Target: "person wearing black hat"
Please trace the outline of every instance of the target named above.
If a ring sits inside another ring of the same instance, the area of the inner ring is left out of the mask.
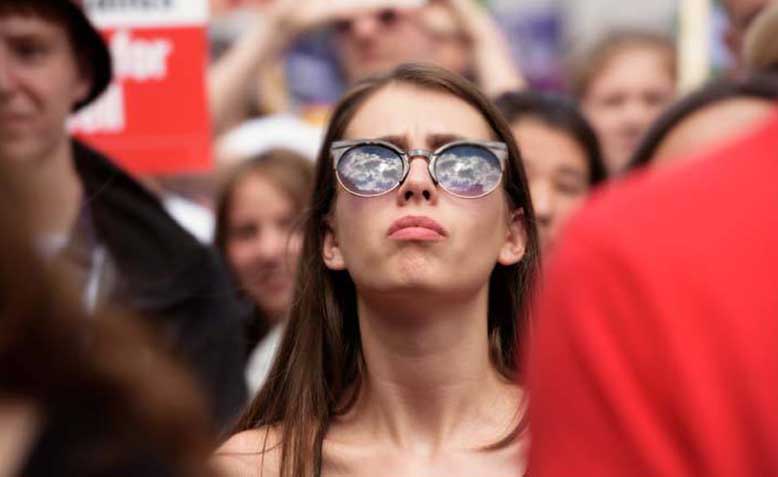
[[[86,18],[80,6],[71,0],[3,0],[0,4],[0,161],[18,170],[32,192],[33,225],[41,252],[50,257],[64,258],[71,267],[85,307],[92,311],[107,305],[122,305],[137,313],[172,340],[174,349],[191,365],[211,403],[216,424],[223,427],[235,416],[246,398],[242,374],[242,346],[238,313],[222,267],[215,255],[173,221],[154,196],[109,159],[69,136],[66,126],[68,116],[93,101],[108,87],[112,75],[111,58],[103,39]]]

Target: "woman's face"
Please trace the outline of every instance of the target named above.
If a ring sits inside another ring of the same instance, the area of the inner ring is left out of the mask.
[[[675,94],[675,83],[668,66],[666,54],[655,48],[645,47],[626,48],[611,58],[599,74],[595,76],[582,100],[582,107],[596,131],[601,144],[607,169],[613,175],[623,170],[646,130],[650,125],[673,99]]]
[[[301,246],[300,231],[292,231],[296,216],[293,203],[283,191],[265,176],[251,173],[240,179],[233,190],[231,207],[228,213],[226,237],[226,248],[229,264],[239,280],[242,288],[271,319],[284,314],[288,309],[293,291],[293,277]]]
[[[590,175],[585,151],[577,141],[564,131],[550,126],[537,119],[527,118],[519,121],[513,125],[512,130],[519,145],[527,174],[542,246],[544,250],[549,248],[557,236],[561,227],[571,214],[581,206],[589,192]]]
[[[521,211],[512,211],[502,186],[482,198],[470,199],[456,197],[437,187],[430,176],[425,157],[411,157],[410,171],[404,182],[397,188],[381,196],[366,198],[351,195],[339,185],[324,241],[323,258],[330,270],[348,270],[361,296],[367,293],[430,293],[460,298],[486,289],[490,275],[497,262],[506,265],[517,263],[524,254],[525,236]],[[359,108],[345,132],[344,139],[385,139],[404,150],[417,149],[433,150],[455,139],[495,140],[491,128],[478,111],[461,99],[448,94],[401,84],[392,84],[378,91]]]

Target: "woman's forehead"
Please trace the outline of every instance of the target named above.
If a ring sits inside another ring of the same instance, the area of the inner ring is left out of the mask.
[[[405,84],[393,84],[385,87],[375,93],[360,106],[348,126],[344,135],[344,139],[368,139],[386,137],[404,137],[409,144],[426,144],[432,137],[445,135],[477,140],[494,139],[494,134],[489,124],[480,111],[462,99],[447,92],[413,86]]]

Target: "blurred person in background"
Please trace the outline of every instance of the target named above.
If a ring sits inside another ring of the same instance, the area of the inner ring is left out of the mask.
[[[721,0],[726,12],[729,20],[725,34],[724,40],[732,55],[735,61],[735,68],[742,70],[745,66],[743,59],[743,51],[745,35],[752,23],[767,6],[774,2],[771,0]]]
[[[293,295],[294,277],[302,243],[301,219],[308,202],[313,179],[313,162],[291,151],[272,150],[244,162],[231,170],[217,199],[217,224],[215,242],[230,269],[241,298],[251,305],[244,324],[247,353],[246,376],[250,396],[254,396],[265,380],[280,340]]]
[[[254,7],[262,5],[273,0],[209,0],[209,11],[211,15],[219,15],[229,11],[246,7]]]
[[[778,112],[773,101],[772,111],[738,125],[722,124],[722,137],[730,138],[702,152],[694,111],[671,128],[655,149],[676,157],[677,167],[637,172],[599,195],[572,219],[545,272],[546,280],[538,304],[529,365],[530,420],[532,427],[529,474],[535,477],[592,476],[757,477],[778,475],[778,415],[775,411],[775,384],[778,380],[778,320],[778,247],[778,196],[774,178],[778,177]],[[691,153],[695,161],[682,158]]]
[[[595,44],[588,53],[579,58],[574,69],[572,88],[574,94],[579,100],[582,110],[598,135],[604,159],[609,175],[615,176],[623,172],[631,156],[648,127],[674,99],[676,94],[677,73],[675,44],[668,38],[648,32],[626,31],[608,34]]]
[[[705,157],[710,150],[715,149],[736,137],[748,133],[753,125],[768,116],[778,103],[778,74],[759,74],[732,80],[717,80],[680,100],[666,111],[655,123],[647,133],[631,161],[630,168],[636,168],[645,166],[658,167],[681,164],[699,157]]]
[[[743,45],[743,60],[747,69],[752,72],[765,72],[778,73],[778,42],[775,41],[778,30],[778,3],[762,10],[762,11],[753,22],[746,33]]]
[[[502,95],[495,101],[498,107],[510,124],[522,155],[522,160],[526,169],[542,247],[545,252],[553,244],[566,220],[582,205],[594,187],[606,179],[606,172],[596,135],[573,101],[557,96],[532,92],[515,92]]]
[[[255,26],[242,36],[211,68],[209,75],[209,95],[216,133],[221,133],[248,119],[257,102],[256,92],[259,74],[278,62],[285,50],[305,34],[321,28],[329,28],[332,32],[336,55],[346,82],[350,84],[368,76],[387,71],[401,63],[414,62],[434,63],[474,79],[488,95],[493,95],[523,87],[524,81],[512,60],[507,42],[486,9],[473,0],[366,0],[361,3],[342,0],[277,0],[260,12]]]
[[[189,376],[163,351],[167,347],[149,334],[132,318],[106,310],[87,317],[65,270],[50,263],[45,266],[26,235],[32,212],[26,205],[29,195],[19,193],[27,184],[1,164],[0,188],[5,199],[0,205],[0,381],[0,475],[34,477],[70,476],[89,477],[209,477],[206,462],[211,445],[205,403]]]
[[[451,72],[433,66],[403,65],[387,74],[356,85],[336,106],[318,161],[311,209],[305,224],[303,252],[289,319],[276,360],[266,383],[237,426],[237,432],[214,456],[225,476],[278,475],[301,477],[328,475],[457,475],[502,476],[518,474],[526,440],[517,337],[529,314],[527,303],[539,255],[530,194],[516,144],[508,125],[490,101],[471,83]]]
[[[241,371],[242,355],[238,310],[228,286],[228,279],[216,255],[186,232],[165,212],[157,199],[111,160],[68,135],[65,124],[69,114],[94,100],[109,84],[112,72],[110,55],[101,36],[88,21],[79,6],[71,1],[4,0],[0,5],[0,162],[14,167],[28,185],[34,206],[34,237],[42,253],[49,257],[64,257],[69,261],[86,310],[93,312],[106,305],[121,305],[143,317],[174,344],[177,352],[191,365],[207,394],[216,423],[223,425],[236,415],[245,398],[245,387]]]

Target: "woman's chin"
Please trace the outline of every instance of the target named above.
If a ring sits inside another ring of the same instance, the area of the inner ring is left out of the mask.
[[[290,303],[291,303],[292,287],[288,286],[275,290],[266,290],[258,291],[253,294],[253,298],[260,310],[267,315],[282,315],[287,313]]]

